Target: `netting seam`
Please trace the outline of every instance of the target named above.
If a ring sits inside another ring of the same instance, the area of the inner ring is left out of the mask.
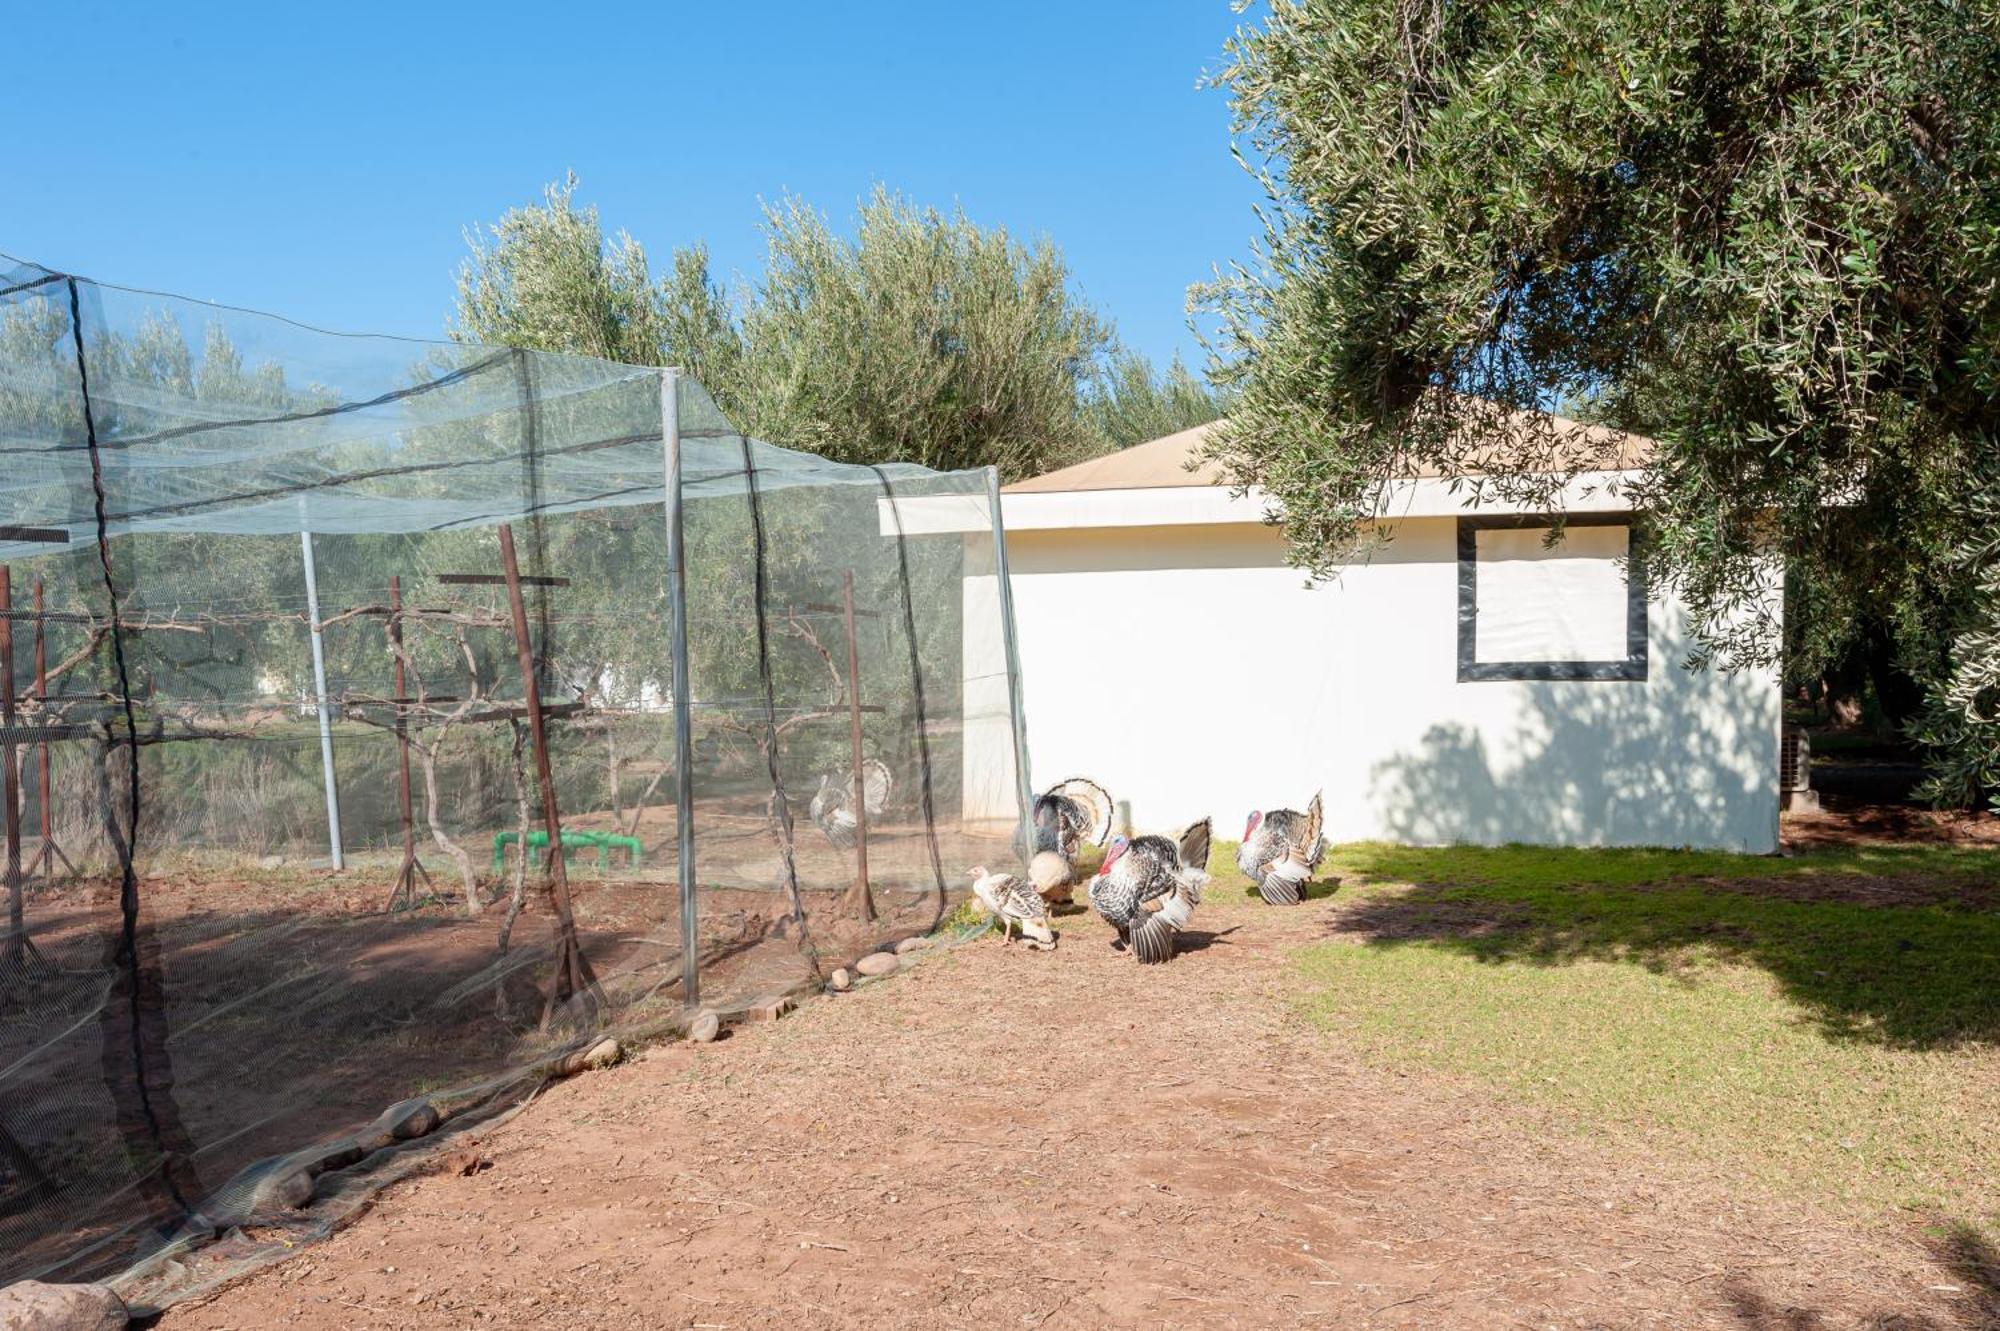
[[[75,278],[68,278],[67,285],[84,425],[90,461],[99,559],[107,598],[114,663],[127,730],[129,796],[127,833],[120,861],[121,956],[130,992],[129,1004],[131,1051],[136,1086],[148,1131],[165,1160],[167,1153],[163,1129],[148,1086],[143,1030],[144,986],[142,982],[138,921],[139,906],[136,861],[142,803],[142,788],[137,723],[109,541],[105,483],[90,392],[78,287]],[[176,1204],[187,1214],[193,1207],[179,1188],[174,1169],[163,1163],[158,1174]]]
[[[64,275],[52,273],[39,279],[0,289],[0,300],[8,297],[66,280]]]
[[[896,547],[912,685],[917,713],[917,732],[920,764],[922,773],[921,800],[931,860],[939,894],[941,919],[947,890],[937,832],[933,796],[933,776],[928,735],[928,719],[915,617],[905,534],[892,483],[881,466],[871,465],[869,469],[875,474],[883,490],[896,530]]]
[[[526,507],[522,516],[528,523],[530,551],[536,573],[546,574],[550,572],[541,487],[541,473],[533,362],[525,351],[517,350],[518,382],[523,420],[524,451],[522,456]],[[550,678],[550,664],[556,650],[551,640],[550,588],[537,583],[533,588],[539,648],[534,661],[538,678],[545,682]]]
[[[489,370],[518,353],[508,349],[418,385],[389,391],[372,398],[308,410],[196,423],[89,447],[94,452],[98,450],[120,452],[207,432],[244,427],[292,424],[329,418],[388,405],[454,386]],[[42,452],[74,451],[58,448]]]
[[[753,529],[753,589],[755,599],[759,670],[765,701],[767,762],[782,842],[781,852],[794,914],[803,936],[806,922],[797,874],[793,842],[794,825],[782,776],[776,721],[775,689],[769,651],[766,615],[768,594],[766,540],[756,465],[748,436],[739,436]]]

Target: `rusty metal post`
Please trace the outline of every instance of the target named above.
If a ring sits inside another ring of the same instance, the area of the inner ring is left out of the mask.
[[[531,738],[535,749],[536,771],[541,790],[543,817],[548,838],[549,867],[558,919],[559,942],[556,972],[544,1016],[544,1024],[555,1005],[595,986],[595,978],[578,941],[561,840],[560,818],[546,736],[545,719],[511,526],[503,523],[498,528],[503,567]]]
[[[876,917],[868,873],[867,845],[868,825],[861,714],[861,690],[858,669],[858,640],[855,626],[854,573],[848,569],[843,575],[844,617],[847,639],[847,687],[850,721],[853,809],[856,820],[856,875],[855,902],[864,920],[873,921]]]

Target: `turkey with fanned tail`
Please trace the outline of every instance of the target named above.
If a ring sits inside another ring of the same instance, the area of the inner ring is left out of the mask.
[[[1207,878],[1205,867],[1209,853],[1211,821],[1204,818],[1173,839],[1156,835],[1114,839],[1088,894],[1099,915],[1119,930],[1121,941],[1129,946],[1139,962],[1152,965],[1168,961],[1174,953],[1175,935],[1189,924]]]
[[[1304,814],[1290,809],[1251,812],[1237,856],[1238,867],[1255,885],[1266,902],[1273,905],[1295,905],[1301,900],[1306,883],[1318,868],[1325,853],[1321,795],[1316,792]]]
[[[1071,778],[1036,797],[1033,808],[1034,844],[1028,875],[1045,902],[1053,906],[1071,901],[1076,880],[1076,859],[1084,843],[1104,847],[1109,836],[1113,815],[1113,803],[1104,788],[1089,779]]]
[[[809,805],[809,816],[835,846],[849,851],[855,846],[858,821],[855,811],[855,782],[852,776],[840,782],[832,774],[823,774],[818,788]],[[861,784],[866,813],[871,817],[878,815],[886,808],[893,783],[891,772],[883,762],[870,758],[863,764]]]

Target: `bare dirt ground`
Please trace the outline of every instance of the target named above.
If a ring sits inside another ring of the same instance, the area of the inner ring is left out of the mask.
[[[491,1166],[466,1177],[442,1169],[390,1189],[368,1215],[329,1241],[161,1321],[169,1331],[267,1328],[576,1326],[610,1328],[1247,1326],[1826,1329],[1849,1327],[1937,1331],[2000,1325],[1997,1276],[1911,1228],[1876,1231],[1687,1164],[1592,1142],[1465,1079],[1376,1071],[1291,1014],[1286,949],[1323,936],[1339,896],[1282,912],[1229,898],[1206,905],[1172,965],[1142,971],[1091,916],[1068,916],[1060,951],[1044,955],[986,938],[846,996],[812,1001],[782,1023],[744,1027],[714,1046],[663,1045],[622,1066],[557,1085],[480,1145]]]

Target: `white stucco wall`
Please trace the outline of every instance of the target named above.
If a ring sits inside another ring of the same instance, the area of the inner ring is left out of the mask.
[[[1334,583],[1311,586],[1283,562],[1278,532],[1244,520],[1164,526],[1013,529],[1010,499],[1009,549],[1032,777],[1037,789],[1077,774],[1101,780],[1146,831],[1213,814],[1219,835],[1236,837],[1250,808],[1301,807],[1316,788],[1325,790],[1328,834],[1336,840],[1697,846],[1763,852],[1776,850],[1780,692],[1773,672],[1688,672],[1680,606],[1656,597],[1648,610],[1649,668],[1645,682],[1458,682],[1456,520],[1443,516],[1401,520],[1389,545]],[[990,574],[970,578],[965,595],[989,606],[998,589]]]

